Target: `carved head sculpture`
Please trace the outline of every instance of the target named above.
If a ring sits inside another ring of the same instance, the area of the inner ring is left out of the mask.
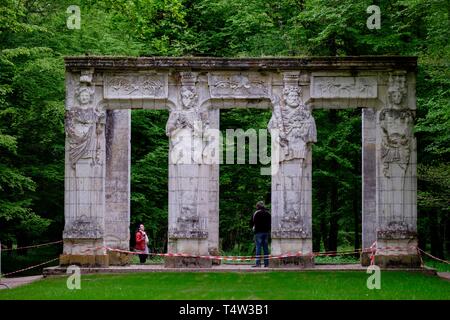
[[[93,100],[94,93],[94,89],[90,87],[86,86],[83,85],[77,89],[75,93],[78,101],[79,101],[80,105],[84,106],[91,103]]]
[[[403,98],[406,94],[407,93],[406,86],[405,84],[406,80],[404,75],[393,75],[391,74],[389,79],[388,94],[389,101],[392,105],[394,107],[399,107],[402,102]]]
[[[299,106],[300,104],[300,100],[301,88],[296,86],[288,86],[283,89],[283,95],[287,106],[294,108]]]
[[[197,103],[198,97],[198,96],[194,87],[190,88],[186,87],[183,87],[181,90],[181,100],[183,108],[188,109],[192,108]]]

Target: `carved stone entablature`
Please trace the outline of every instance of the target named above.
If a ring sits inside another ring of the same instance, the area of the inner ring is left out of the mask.
[[[82,70],[80,74],[80,83],[82,83],[91,84],[93,79],[94,69],[92,68],[90,69]]]
[[[156,98],[163,99],[167,98],[168,94],[168,79],[167,74],[150,73],[141,74],[138,73],[134,74],[104,74],[104,95],[105,99],[152,99]]]
[[[208,83],[209,85],[211,98],[265,98],[269,97],[269,77],[256,73],[234,74],[224,74],[208,73]]]
[[[342,76],[312,76],[311,94],[311,98],[377,98],[377,78],[374,76],[362,76],[358,77]]]
[[[180,79],[182,86],[195,86],[197,81],[198,74],[196,72],[192,72],[188,71],[189,72],[180,72]]]
[[[105,112],[101,104],[93,105],[94,88],[86,85],[82,85],[76,90],[75,94],[78,103],[66,111],[66,134],[68,138],[69,146],[69,160],[72,167],[74,168],[79,159],[86,158],[92,160],[91,165],[101,164],[101,141],[100,137],[104,131],[105,121]]]
[[[401,221],[391,221],[381,226],[377,231],[377,239],[412,239],[417,238],[417,233],[415,229],[409,224],[405,222]]]
[[[102,226],[94,219],[83,216],[78,219],[71,221],[65,229],[63,233],[63,239],[101,239],[104,235],[104,231]]]
[[[272,231],[272,237],[277,238],[293,238],[304,239],[311,238],[311,233],[309,229],[305,227],[302,217],[299,215],[289,214],[281,217],[278,223],[275,223],[275,227]]]
[[[381,158],[384,166],[383,169],[383,174],[388,178],[391,176],[390,171],[390,164],[398,164],[402,170],[406,170],[410,162],[411,144],[413,137],[412,129],[414,120],[414,115],[412,111],[407,109],[400,110],[398,109],[383,109],[380,113],[379,117],[381,130],[382,130],[381,153]]]

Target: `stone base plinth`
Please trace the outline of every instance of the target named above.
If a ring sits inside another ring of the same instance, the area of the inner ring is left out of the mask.
[[[362,266],[369,266],[370,264],[370,257],[372,253],[370,252],[362,252],[360,258],[360,262]]]
[[[203,258],[187,257],[165,257],[165,267],[168,268],[193,268],[191,267],[200,268],[211,268],[212,266],[212,259]]]
[[[314,267],[314,256],[302,256],[298,257],[292,257],[277,259],[273,259],[269,260],[269,267],[274,268],[309,268]]]
[[[108,252],[109,260],[109,265],[120,266],[128,265],[130,264],[132,255],[130,254],[119,252],[110,251]]]
[[[375,255],[375,265],[376,265],[382,268],[393,268],[397,267],[402,268],[416,268],[421,266],[421,262],[420,258],[418,254],[406,254],[404,255]]]
[[[76,265],[84,267],[109,267],[109,257],[106,253],[106,255],[72,255],[62,254],[59,259],[60,263],[60,266]]]

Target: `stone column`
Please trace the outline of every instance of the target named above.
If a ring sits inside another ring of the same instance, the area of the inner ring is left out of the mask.
[[[105,134],[104,130],[105,118],[105,113],[102,103],[102,88],[94,85],[93,76],[93,70],[81,71],[81,75],[69,73],[66,76],[66,121],[65,125],[66,133],[65,156],[65,225],[63,235],[64,246],[63,253],[60,257],[60,265],[67,265],[74,264],[90,266],[108,266],[108,258],[104,245],[105,225],[104,221],[105,197]]]
[[[131,147],[130,143],[131,137],[131,110],[108,110],[106,116],[106,159],[105,204],[105,245],[112,248],[125,250],[129,250],[130,230],[130,175]],[[122,265],[129,262],[129,255],[108,251],[109,259],[110,265]]]
[[[170,114],[166,129],[166,132],[170,139],[169,162],[169,238],[168,249],[169,253],[183,253],[195,256],[202,255],[209,255],[210,246],[218,242],[218,230],[210,236],[208,231],[210,221],[218,227],[217,207],[218,191],[215,187],[218,182],[217,163],[212,165],[208,156],[211,152],[211,147],[217,143],[214,136],[208,136],[211,126],[218,125],[218,110],[211,110],[200,103],[205,97],[205,90],[200,89],[197,79],[197,74],[190,72],[180,72],[180,78],[181,82],[177,106],[174,110],[170,110]],[[212,260],[206,258],[174,257],[166,257],[165,267],[211,267]]]
[[[219,145],[220,141],[219,131],[220,125],[219,123],[220,119],[220,110],[216,108],[208,110],[209,118],[209,129],[204,136],[205,145],[203,155],[203,166],[207,166],[208,177],[209,181],[208,190],[208,206],[209,210],[208,225],[208,251],[210,255],[219,255],[219,176],[219,163],[220,149]],[[214,260],[213,262],[221,263],[219,261]]]
[[[416,141],[413,134],[414,114],[414,102],[406,97],[415,95],[413,84],[407,85],[406,73],[398,72],[390,73],[387,91],[387,100],[386,107],[377,112],[377,120],[376,137],[377,141],[376,160],[377,187],[376,194],[377,218],[377,251],[375,257],[375,264],[382,266],[408,266],[412,267],[421,265],[417,250],[417,208],[416,195],[417,191],[416,172]],[[410,77],[409,82],[415,80]]]
[[[369,248],[376,240],[376,231],[377,227],[376,212],[376,114],[374,109],[370,108],[364,108],[362,111],[362,248],[365,249]],[[361,253],[361,264],[367,267],[370,263],[370,253],[367,251]]]
[[[312,218],[311,193],[312,143],[316,142],[316,128],[314,119],[309,108],[303,102],[303,90],[299,83],[300,76],[299,72],[284,73],[283,99],[278,98],[274,93],[273,104],[273,114],[269,124],[269,130],[278,129],[279,159],[279,169],[272,177],[272,253],[273,255],[302,253],[299,257],[271,260],[270,264],[274,267],[287,266],[312,266],[314,262],[312,252]],[[273,151],[272,157],[277,156]],[[271,137],[274,138],[274,130]]]

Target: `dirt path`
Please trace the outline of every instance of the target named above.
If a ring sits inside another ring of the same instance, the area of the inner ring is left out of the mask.
[[[42,274],[37,276],[20,277],[14,278],[1,278],[0,283],[0,290],[2,289],[6,289],[9,287],[10,289],[23,285],[31,283],[35,281],[37,281],[43,278]]]
[[[450,272],[437,272],[437,275],[442,278],[446,280],[450,281]]]

